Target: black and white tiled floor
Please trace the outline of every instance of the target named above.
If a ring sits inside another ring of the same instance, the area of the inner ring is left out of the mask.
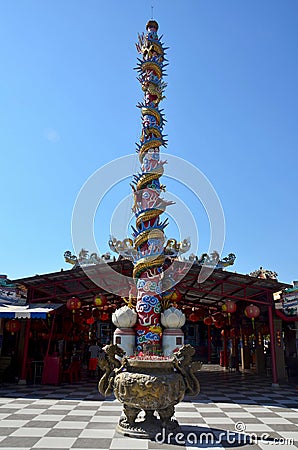
[[[38,386],[2,385],[0,391],[0,447],[6,450],[15,449],[21,450],[38,449],[114,449],[159,449],[166,450],[183,448],[242,449],[275,449],[292,450],[298,448],[298,389],[294,386],[282,386],[277,389],[272,388],[270,379],[261,379],[251,374],[226,373],[215,366],[204,366],[200,372],[201,392],[196,398],[190,398],[176,406],[176,418],[181,426],[181,434],[168,439],[159,434],[155,440],[139,439],[125,437],[114,431],[122,410],[121,404],[113,398],[103,399],[97,391],[96,381],[88,380],[71,385],[51,386]]]

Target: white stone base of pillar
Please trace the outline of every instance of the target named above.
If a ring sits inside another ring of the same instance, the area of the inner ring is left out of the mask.
[[[164,356],[170,356],[172,355],[174,350],[184,345],[184,334],[180,328],[167,328],[163,330],[162,344],[163,352]]]
[[[126,356],[130,356],[134,355],[134,354],[136,343],[135,331],[131,328],[117,328],[114,333],[113,338],[113,343],[118,345],[126,352]]]

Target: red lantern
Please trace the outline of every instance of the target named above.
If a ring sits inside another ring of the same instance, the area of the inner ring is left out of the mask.
[[[74,317],[76,310],[80,309],[81,307],[81,302],[78,298],[74,297],[73,297],[69,299],[66,304],[67,308],[72,311],[73,315],[73,320],[74,322]]]
[[[213,321],[211,317],[209,316],[210,317],[205,317],[204,320],[204,324],[209,326],[210,325],[214,322]]]
[[[236,312],[237,307],[236,302],[231,300],[227,300],[226,303],[226,312],[228,313],[232,313]]]
[[[189,315],[188,320],[190,320],[191,322],[195,322],[199,321],[199,315],[195,312],[193,312]]]
[[[12,334],[13,335],[19,331],[21,327],[21,325],[19,321],[15,319],[12,319],[7,322],[6,322],[5,326],[6,330]]]
[[[94,324],[95,320],[94,317],[89,317],[86,321],[87,324],[90,325]]]
[[[222,313],[218,312],[217,312],[213,314],[212,317],[213,321],[216,322],[223,321],[224,319],[224,317]]]
[[[223,328],[225,324],[224,321],[218,321],[214,322],[215,327],[219,329],[219,328]]]
[[[244,312],[247,317],[252,319],[252,320],[253,330],[254,328],[254,322],[255,318],[259,317],[260,313],[260,308],[257,306],[253,304],[250,305],[246,307]]]
[[[95,296],[93,302],[94,306],[98,307],[102,307],[106,305],[107,303],[107,299],[105,295],[101,294]]]
[[[202,307],[197,307],[199,308],[195,309],[195,314],[197,315],[198,319],[198,320],[202,320],[204,317],[206,312],[204,308]]]
[[[253,318],[251,319],[257,318],[260,314],[260,308],[258,306],[251,304],[245,308],[245,315],[249,318]]]
[[[77,310],[81,308],[81,302],[78,298],[74,297],[72,297],[67,301],[66,305],[69,310],[72,310],[73,313]]]
[[[102,321],[106,321],[109,320],[109,314],[105,312],[102,312],[100,316],[100,318]]]
[[[231,314],[236,312],[237,306],[235,301],[231,300],[227,300],[225,304],[222,305],[222,310],[228,313],[228,319],[230,325],[230,322]]]

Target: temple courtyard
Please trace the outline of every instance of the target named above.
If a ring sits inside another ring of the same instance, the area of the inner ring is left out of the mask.
[[[3,384],[0,391],[0,448],[26,450],[34,448],[51,449],[159,449],[198,448],[269,449],[296,449],[298,440],[298,391],[295,385],[282,385],[278,388],[272,388],[270,378],[261,378],[251,373],[242,373],[228,372],[215,365],[203,365],[199,375],[201,386],[201,393],[195,398],[187,398],[176,407],[176,417],[180,425],[179,431],[171,435],[161,432],[153,440],[125,437],[117,432],[116,428],[123,406],[112,397],[105,399],[98,393],[96,380],[85,379],[73,384],[63,384],[58,386]]]

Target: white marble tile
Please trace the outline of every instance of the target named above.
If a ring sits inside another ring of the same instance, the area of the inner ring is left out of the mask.
[[[21,427],[10,435],[10,436],[21,437],[41,437],[43,436],[50,431],[50,428],[43,428],[31,427],[33,428],[25,427]]]
[[[120,438],[114,438],[110,446],[110,450],[123,449],[128,450],[128,448],[132,450],[135,449],[140,449],[140,450],[144,449],[148,449],[148,441],[144,439],[128,438],[130,439]]]
[[[70,437],[43,437],[31,448],[49,448],[53,449],[58,448],[68,448],[70,449],[74,442],[75,442],[76,438]]]
[[[77,422],[75,421],[60,421],[62,422],[58,422],[53,428],[70,429],[84,429],[87,425],[90,422],[82,421]]]

